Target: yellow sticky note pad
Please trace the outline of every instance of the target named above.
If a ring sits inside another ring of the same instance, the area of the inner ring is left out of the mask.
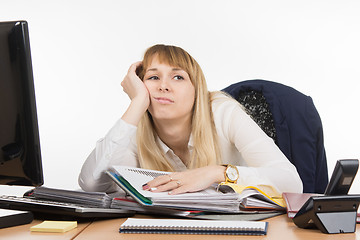
[[[57,232],[61,233],[66,232],[73,229],[77,227],[77,221],[43,221],[43,222],[30,228],[30,231],[35,232]]]

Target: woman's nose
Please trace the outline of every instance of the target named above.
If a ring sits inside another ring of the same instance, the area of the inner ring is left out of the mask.
[[[159,87],[159,91],[168,92],[169,91],[169,87],[167,82],[165,80],[161,80],[160,83]]]

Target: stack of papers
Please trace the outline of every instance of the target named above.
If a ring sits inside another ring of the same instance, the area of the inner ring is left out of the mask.
[[[87,192],[71,190],[67,190],[51,188],[41,186],[37,187],[33,190],[32,197],[35,197],[36,199],[40,199],[56,201],[72,203],[88,206],[98,207],[105,208],[109,208],[111,203],[112,199],[109,195],[103,192]]]
[[[285,211],[285,208],[277,201],[275,201],[259,189],[249,188],[244,188],[240,194],[234,191],[226,193],[217,191],[217,185],[213,185],[205,190],[193,193],[187,193],[176,195],[169,195],[168,192],[154,192],[143,190],[142,185],[150,181],[159,175],[168,174],[170,173],[166,172],[120,166],[113,166],[113,170],[106,173],[127,193],[135,200],[142,205],[181,209],[188,210],[194,210],[211,212],[232,213],[238,213],[243,212],[243,208],[247,208],[247,204],[251,203],[249,208],[253,210],[254,208],[261,209],[276,210]]]

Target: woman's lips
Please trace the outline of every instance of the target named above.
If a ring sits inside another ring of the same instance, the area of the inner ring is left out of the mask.
[[[154,99],[158,102],[162,104],[170,104],[174,103],[174,101],[168,98],[162,97],[154,97]]]

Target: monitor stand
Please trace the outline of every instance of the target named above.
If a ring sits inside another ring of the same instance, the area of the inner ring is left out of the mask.
[[[0,207],[0,229],[3,228],[15,226],[20,225],[27,224],[32,222],[34,217],[32,213],[27,211],[12,210],[6,209],[1,209]]]

